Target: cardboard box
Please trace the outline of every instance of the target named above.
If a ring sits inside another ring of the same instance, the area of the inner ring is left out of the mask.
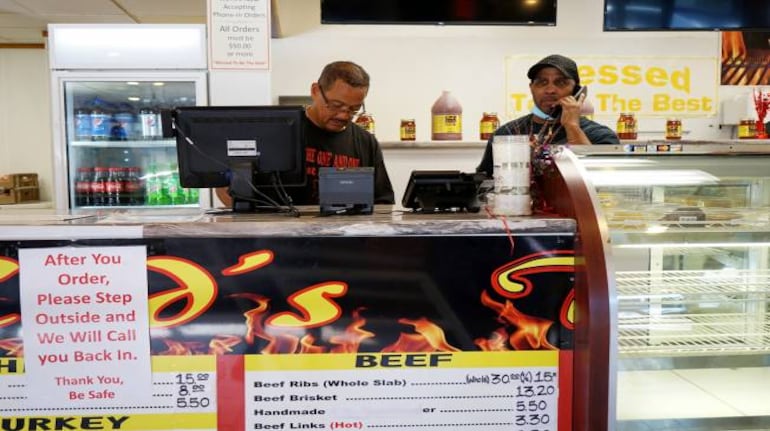
[[[39,200],[39,187],[37,174],[33,173],[22,173],[20,174],[14,174],[0,175],[0,204],[11,204],[30,201],[35,201]]]
[[[38,181],[38,177],[36,173],[21,173],[17,174],[12,174],[0,175],[0,189],[13,189],[23,187],[39,187]]]
[[[24,188],[8,189],[4,189],[0,190],[0,205],[7,204],[13,204],[31,201],[39,201],[39,187],[22,187]]]

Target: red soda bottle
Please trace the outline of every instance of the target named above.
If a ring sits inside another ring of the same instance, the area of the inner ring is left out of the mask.
[[[127,174],[124,178],[124,196],[126,196],[126,204],[134,206],[143,205],[144,203],[144,193],[139,176],[140,171],[139,167],[129,167],[127,170]]]
[[[106,186],[108,171],[108,167],[98,166],[94,168],[94,175],[92,178],[90,189],[91,197],[91,205],[99,206],[106,205]]]
[[[91,182],[93,177],[94,169],[90,167],[79,167],[77,170],[77,177],[75,181],[75,206],[87,206],[91,204]]]
[[[123,192],[123,183],[120,174],[121,168],[117,167],[110,167],[108,170],[108,176],[105,185],[105,190],[104,194],[106,198],[105,204],[109,206],[117,206],[121,204],[121,196]]]

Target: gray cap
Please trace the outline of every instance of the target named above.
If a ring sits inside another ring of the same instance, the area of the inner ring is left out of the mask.
[[[575,62],[571,59],[562,55],[554,54],[555,55],[550,55],[542,59],[530,68],[527,75],[530,80],[534,79],[538,72],[545,67],[553,67],[557,69],[568,78],[575,80],[576,84],[579,85],[580,81],[578,72],[578,68]]]

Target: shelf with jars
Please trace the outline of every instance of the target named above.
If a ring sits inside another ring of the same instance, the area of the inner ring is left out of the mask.
[[[381,148],[386,149],[469,149],[482,149],[486,147],[487,142],[479,140],[478,141],[466,140],[449,141],[447,140],[428,140],[426,141],[380,141]]]

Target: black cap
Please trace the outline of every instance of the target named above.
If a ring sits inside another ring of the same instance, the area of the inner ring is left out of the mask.
[[[530,80],[534,79],[537,73],[542,69],[546,67],[553,67],[557,69],[568,78],[575,80],[577,86],[580,82],[577,65],[573,60],[562,55],[554,54],[555,55],[550,55],[542,59],[530,68],[527,75]]]

